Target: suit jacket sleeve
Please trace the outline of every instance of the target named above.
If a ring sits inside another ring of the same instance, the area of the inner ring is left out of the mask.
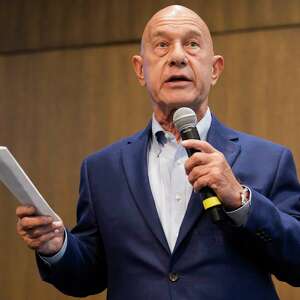
[[[272,184],[268,195],[264,195],[252,189],[252,202],[247,223],[242,231],[243,238],[246,239],[245,246],[252,251],[253,255],[261,258],[260,260],[266,267],[272,273],[279,279],[287,282],[292,285],[296,286],[300,286],[300,258],[299,254],[300,246],[300,188],[294,162],[290,151],[284,148],[281,153],[275,173],[272,179]],[[261,168],[265,167],[262,164]]]
[[[87,163],[85,160],[81,168],[80,190],[80,194],[77,211],[77,224],[75,228],[67,234],[68,239],[68,243],[66,251],[63,257],[55,265],[49,265],[37,256],[37,262],[42,279],[52,284],[62,292],[69,295],[80,297],[98,293],[104,290],[107,286],[106,265],[105,255],[97,222],[95,217],[88,177]]]

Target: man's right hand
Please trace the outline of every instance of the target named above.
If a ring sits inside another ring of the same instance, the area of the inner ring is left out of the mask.
[[[37,216],[35,207],[19,206],[16,210],[16,214],[18,218],[17,227],[17,231],[18,235],[22,238],[29,248],[33,249],[37,251],[42,255],[47,256],[51,256],[55,254],[62,248],[64,240],[64,227],[63,222],[53,222],[53,218],[49,216]]]

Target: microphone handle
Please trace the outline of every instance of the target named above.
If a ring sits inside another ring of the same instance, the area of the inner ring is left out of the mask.
[[[222,212],[221,202],[220,201],[217,197],[215,192],[209,187],[205,187],[201,189],[201,191],[204,195],[203,205],[205,210],[207,210],[210,214],[211,218],[214,223],[217,223],[224,220],[224,218]],[[186,140],[191,139],[201,140],[198,131],[197,131],[196,127],[188,127],[190,128],[183,129],[180,133],[182,140]],[[195,149],[190,148],[187,148],[186,150],[189,157],[190,157],[195,153],[200,151]]]

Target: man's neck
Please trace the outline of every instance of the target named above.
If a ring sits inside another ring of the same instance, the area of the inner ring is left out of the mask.
[[[154,114],[155,118],[164,130],[169,132],[173,134],[176,138],[176,140],[179,140],[180,136],[179,132],[174,125],[173,120],[173,115],[175,111],[176,110],[171,110],[167,112],[163,111],[158,108],[154,109]],[[197,118],[198,122],[203,118],[207,111],[208,107],[207,105],[202,105],[199,109],[195,111]]]

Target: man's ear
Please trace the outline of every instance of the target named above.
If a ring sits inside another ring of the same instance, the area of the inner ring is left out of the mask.
[[[138,79],[138,80],[142,86],[145,86],[145,82],[143,68],[143,57],[139,55],[134,55],[132,58],[132,62],[134,70]]]
[[[212,84],[213,86],[217,83],[218,79],[220,76],[224,68],[224,59],[223,57],[219,55],[215,55],[213,58],[212,76]]]

